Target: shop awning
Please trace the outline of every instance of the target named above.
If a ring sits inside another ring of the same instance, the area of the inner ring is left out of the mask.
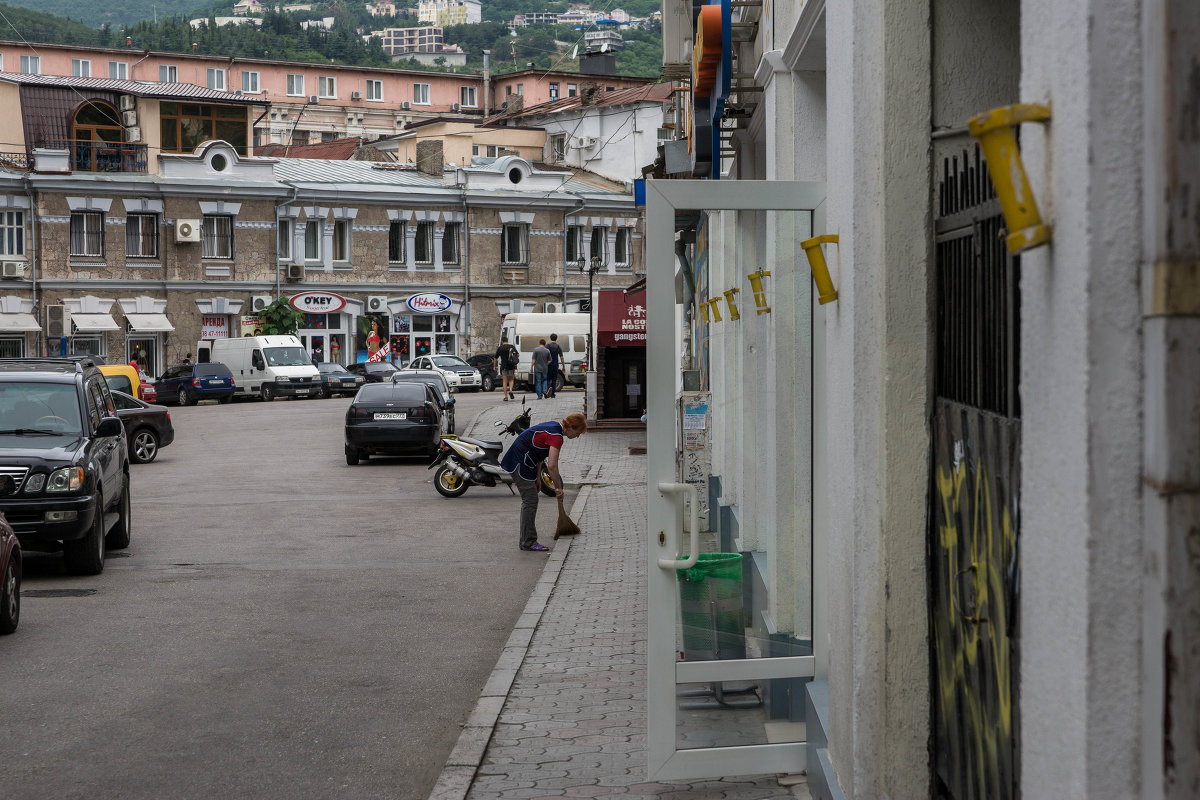
[[[597,341],[600,346],[635,346],[644,347],[646,343],[646,321],[645,292],[644,287],[630,294],[620,289],[602,289],[597,292]]]
[[[15,332],[25,332],[40,331],[40,325],[31,313],[0,313],[0,332],[10,333]]]
[[[133,313],[125,315],[131,330],[139,332],[167,332],[174,331],[174,327],[163,314],[147,313]]]
[[[71,314],[71,320],[76,333],[95,333],[120,330],[110,314]]]

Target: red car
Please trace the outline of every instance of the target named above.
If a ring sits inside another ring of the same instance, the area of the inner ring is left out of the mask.
[[[150,403],[157,403],[158,396],[155,384],[142,378],[138,390],[138,397],[145,402]]]
[[[20,613],[20,588],[22,576],[22,554],[20,546],[14,533],[4,516],[0,513],[0,634],[9,634],[15,631],[18,625]],[[13,482],[10,476],[0,476],[0,493],[13,491]]]

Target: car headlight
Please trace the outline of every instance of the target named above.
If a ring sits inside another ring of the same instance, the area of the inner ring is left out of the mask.
[[[41,491],[45,485],[47,476],[43,473],[37,473],[29,477],[23,489],[24,493],[36,493]]]
[[[46,491],[51,493],[80,491],[84,483],[84,470],[80,467],[64,467],[51,473],[47,482]]]

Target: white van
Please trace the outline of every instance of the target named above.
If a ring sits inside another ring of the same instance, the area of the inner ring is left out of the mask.
[[[532,388],[532,352],[538,345],[540,339],[545,339],[548,345],[551,333],[556,333],[563,352],[563,361],[559,373],[561,377],[556,390],[568,383],[583,386],[584,374],[582,370],[570,371],[572,361],[586,359],[590,316],[586,313],[514,313],[504,317],[501,332],[520,352],[520,363],[516,370],[515,380],[518,385],[524,384]]]
[[[303,397],[317,397],[322,394],[319,373],[305,349],[297,338],[291,335],[260,336],[218,339],[203,343],[198,349],[203,361],[206,348],[209,361],[224,363],[232,372],[235,382],[235,397],[259,396],[267,402],[278,396]]]

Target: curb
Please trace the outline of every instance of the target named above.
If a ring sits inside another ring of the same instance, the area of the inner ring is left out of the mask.
[[[501,652],[500,656],[477,701],[427,800],[464,800],[474,780],[475,774],[482,761],[513,683],[530,647],[534,633],[547,606],[571,547],[573,537],[563,537],[556,542],[540,577]],[[583,485],[572,506],[570,516],[578,522],[592,489],[592,485]]]

